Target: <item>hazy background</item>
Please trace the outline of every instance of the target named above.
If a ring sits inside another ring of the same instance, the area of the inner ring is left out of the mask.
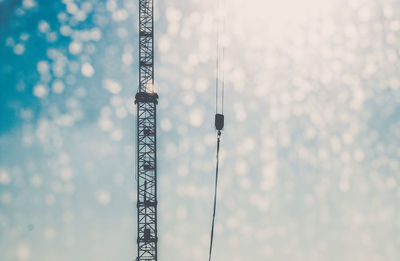
[[[156,87],[160,97],[158,109],[159,225],[159,260],[203,260],[207,258],[213,194],[215,147],[214,114],[216,29],[225,16],[225,32],[220,41],[225,47],[225,130],[223,134],[220,185],[213,260],[245,261],[254,260],[400,261],[400,148],[400,67],[400,2],[392,0],[229,0],[218,10],[216,0],[166,1],[157,0],[155,14]],[[138,41],[137,37],[138,1],[128,0],[0,0],[0,260],[5,261],[86,261],[135,260],[136,254],[135,112],[134,95],[138,86]]]

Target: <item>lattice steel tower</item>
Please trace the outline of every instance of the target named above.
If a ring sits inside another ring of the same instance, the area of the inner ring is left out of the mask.
[[[156,108],[158,97],[154,90],[154,57],[153,46],[154,48],[153,0],[139,0],[139,86],[138,91],[135,97],[135,104],[137,104],[137,232],[137,261],[146,260],[157,260],[157,170],[156,143]]]

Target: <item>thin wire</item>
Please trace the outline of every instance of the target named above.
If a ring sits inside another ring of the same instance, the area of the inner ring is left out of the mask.
[[[224,87],[225,83],[224,78],[224,55],[225,49],[226,48],[222,47],[222,96],[221,100],[222,106],[222,113],[223,115],[224,107]]]
[[[219,29],[217,24],[217,36],[216,53],[216,86],[216,99],[215,103],[216,109],[216,113],[218,113],[218,98],[219,90],[218,92],[219,76]]]
[[[222,46],[222,89],[221,110],[221,111],[223,115],[224,105],[224,93],[225,77],[224,60],[225,47],[223,41]],[[222,26],[222,36],[225,37],[225,16],[225,0],[222,0],[223,17]]]
[[[217,194],[218,188],[218,182],[219,162],[219,155],[220,139],[221,133],[222,132],[218,131],[217,145],[216,162],[216,176],[215,180],[214,197],[214,202],[213,213],[212,222],[211,233],[210,242],[209,257],[209,261],[211,261],[212,251],[213,244],[214,228],[215,219],[216,211]]]

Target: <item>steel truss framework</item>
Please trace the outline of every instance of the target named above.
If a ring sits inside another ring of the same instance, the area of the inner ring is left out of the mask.
[[[136,95],[137,113],[137,209],[137,229],[138,233],[137,240],[137,261],[148,260],[157,260],[157,244],[158,240],[157,231],[157,168],[156,145],[156,106],[158,102],[158,96],[154,91],[154,66],[153,61],[154,57],[153,48],[154,44],[153,37],[153,0],[139,0],[139,91]]]
[[[154,66],[153,62],[154,54],[153,49],[154,45],[153,40],[153,0],[139,0],[139,92],[145,92],[150,93],[154,92],[154,74],[153,76]]]

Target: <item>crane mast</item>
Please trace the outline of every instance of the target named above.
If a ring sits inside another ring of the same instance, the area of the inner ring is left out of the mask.
[[[154,27],[153,20],[153,0],[139,0],[139,86],[138,91],[135,97],[135,103],[137,107],[137,192],[137,261],[148,260],[157,261],[157,244],[158,240],[157,231],[157,171],[156,138],[156,106],[158,102],[158,96],[154,89],[154,35],[153,31]]]

